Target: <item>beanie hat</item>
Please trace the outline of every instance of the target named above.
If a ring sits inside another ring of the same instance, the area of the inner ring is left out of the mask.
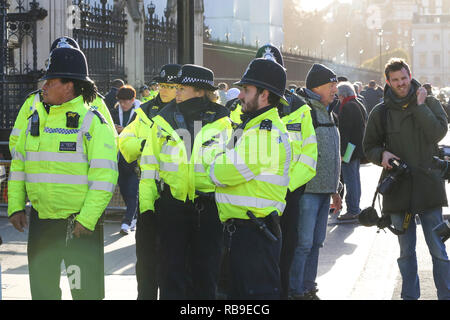
[[[135,89],[131,86],[127,85],[123,86],[118,90],[116,97],[119,100],[131,100],[135,98],[136,97],[136,93]]]
[[[306,78],[306,88],[308,89],[312,89],[331,82],[337,82],[337,77],[335,73],[331,70],[325,66],[321,64],[314,64],[310,70],[309,71]]]

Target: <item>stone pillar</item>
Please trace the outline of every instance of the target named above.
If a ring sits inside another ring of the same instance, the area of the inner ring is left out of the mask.
[[[144,28],[145,24],[144,11],[144,5],[142,0],[135,1],[136,7],[128,5],[124,8],[127,14],[128,26],[127,33],[125,39],[125,73],[127,76],[127,82],[136,89],[137,89],[144,84]]]
[[[203,25],[204,19],[203,14],[204,16],[204,5],[203,0],[195,0],[194,11],[195,20],[194,21],[194,62],[195,64],[203,66],[203,30],[204,26]]]
[[[37,22],[37,65],[38,69],[45,69],[45,62],[49,56],[49,52],[51,44],[56,38],[64,36],[73,37],[73,30],[79,23],[78,7],[72,5],[72,0],[38,0],[39,6],[47,10],[48,16],[43,20]],[[28,51],[32,57],[32,48],[31,44]],[[27,11],[30,7],[26,7]]]

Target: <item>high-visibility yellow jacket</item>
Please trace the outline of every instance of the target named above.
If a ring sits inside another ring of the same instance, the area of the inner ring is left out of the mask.
[[[82,96],[78,97],[61,105],[50,107],[48,115],[42,104],[36,105],[40,121],[39,135],[32,135],[32,125],[33,117],[29,118],[27,128],[21,132],[12,155],[11,169],[8,184],[8,216],[25,209],[26,195],[32,205],[38,212],[41,219],[64,219],[75,213],[79,213],[76,220],[89,230],[94,230],[96,223],[108,204],[113,194],[118,177],[117,164],[117,146],[113,130],[98,111],[85,105]],[[78,117],[78,121],[72,121]]]
[[[290,171],[290,177],[289,190],[293,191],[304,185],[316,175],[316,167],[318,151],[317,150],[317,141],[310,111],[311,109],[306,103],[293,111],[283,116],[281,119],[286,126],[290,138],[292,150],[292,159]]]
[[[196,191],[207,193],[214,192],[215,186],[209,178],[206,169],[214,158],[218,145],[223,146],[230,136],[232,131],[228,110],[222,106],[211,102],[205,114],[209,114],[211,121],[197,123],[198,132],[195,137],[191,153],[186,147],[184,140],[190,145],[191,137],[188,130],[178,127],[173,117],[177,111],[176,102],[171,102],[158,115],[153,118],[154,123],[142,153],[141,162],[141,178],[139,188],[140,213],[154,209],[154,201],[159,198],[157,184],[163,183],[170,186],[170,190],[173,197],[181,201],[194,200],[196,196]]]
[[[125,127],[119,136],[119,148],[125,160],[130,163],[137,160],[139,163],[142,152],[142,143],[150,134],[150,129],[153,123],[152,118],[168,103],[163,103],[160,99],[156,98],[142,105],[137,109],[135,110],[136,114],[135,120]]]
[[[258,218],[265,217],[275,211],[281,216],[286,204],[285,199],[289,182],[289,171],[291,160],[291,146],[285,126],[279,117],[277,109],[269,106],[266,111],[247,122],[242,124],[243,128],[238,127],[226,151],[215,158],[209,169],[209,174],[211,179],[217,187],[215,197],[219,212],[220,220],[224,222],[230,218],[249,219],[246,213],[250,211]]]
[[[40,117],[43,117],[42,111],[45,112],[43,105],[42,99],[41,90],[37,90],[30,94],[26,99],[24,103],[21,107],[15,121],[14,126],[11,132],[9,139],[9,147],[11,154],[13,154],[14,148],[20,135],[22,131],[26,129],[28,123],[28,119],[34,112],[34,110],[38,110]],[[88,105],[98,110],[102,114],[109,125],[114,128],[114,124],[110,113],[101,96],[97,95],[96,99]],[[117,135],[116,131],[114,129],[114,134]]]

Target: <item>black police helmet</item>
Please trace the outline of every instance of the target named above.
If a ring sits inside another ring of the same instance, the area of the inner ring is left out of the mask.
[[[57,78],[61,78],[74,79],[86,81],[93,81],[89,78],[88,71],[88,66],[86,58],[82,51],[74,48],[55,48],[50,54],[49,58],[46,72],[41,80],[45,80]]]
[[[168,83],[177,78],[178,73],[180,70],[182,66],[179,64],[165,64],[161,69],[159,75],[152,79],[158,83]]]
[[[171,82],[183,85],[190,86],[202,89],[213,91],[217,90],[218,88],[214,86],[214,75],[213,71],[207,68],[200,66],[191,64],[187,64],[182,66],[178,73],[177,77]]]
[[[271,44],[266,44],[258,49],[255,58],[262,58],[274,61],[278,63],[283,66],[284,66],[284,62],[280,50]]]
[[[52,44],[50,51],[51,51],[57,48],[70,48],[80,49],[79,45],[78,45],[77,41],[70,37],[65,36],[55,39]]]
[[[360,224],[367,227],[376,226],[379,220],[379,217],[377,212],[374,207],[369,207],[365,209],[361,211],[362,212],[358,215],[358,219],[360,223]]]
[[[285,104],[289,104],[284,96],[286,84],[286,72],[283,66],[274,61],[261,58],[258,58],[251,61],[241,80],[233,84],[238,86],[242,86],[247,84],[266,89],[271,92],[280,97],[281,102]]]

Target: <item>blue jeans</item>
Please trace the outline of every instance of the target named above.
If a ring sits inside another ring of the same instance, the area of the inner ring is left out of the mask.
[[[132,225],[131,224],[132,221],[136,216],[138,208],[138,194],[139,180],[137,175],[134,169],[136,165],[136,162],[128,163],[124,160],[123,156],[119,152],[118,172],[119,170],[118,183],[122,197],[126,205],[126,212],[122,220],[122,224]]]
[[[356,215],[360,213],[361,184],[360,179],[360,159],[355,159],[348,163],[342,162],[341,167],[344,183],[346,187],[346,194],[345,199],[347,208],[347,212]]]
[[[433,271],[433,276],[437,292],[438,299],[443,300],[450,300],[450,263],[447,256],[445,245],[435,233],[431,230],[443,221],[442,214],[442,208],[439,208],[426,211],[418,215],[420,219],[425,239],[430,253],[432,257]],[[397,260],[402,278],[402,285],[401,298],[406,300],[417,299],[420,297],[420,291],[416,251],[416,226],[415,219],[411,219],[409,226],[404,234],[398,236],[400,248],[400,256]],[[404,214],[391,214],[391,219],[395,228],[401,230],[404,218]]]
[[[298,244],[295,251],[294,260],[291,267],[290,276],[290,286],[292,294],[302,295],[310,291],[315,290],[317,285],[315,281],[317,276],[319,254],[319,250],[323,245],[326,236],[327,224],[331,194],[315,194],[305,193],[300,197],[299,204],[298,239]]]

